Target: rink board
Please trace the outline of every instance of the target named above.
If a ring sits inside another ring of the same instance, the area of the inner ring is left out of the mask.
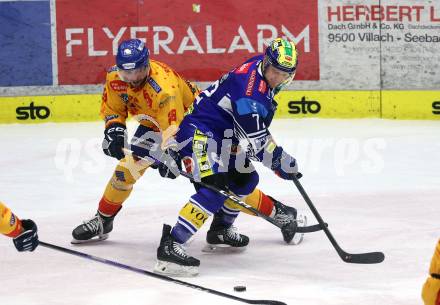
[[[440,119],[440,91],[382,91],[382,117],[389,119],[429,119],[436,120]]]
[[[99,115],[101,95],[67,95],[65,96],[32,96],[10,97],[4,97],[0,98],[0,123],[28,123],[65,122],[78,122],[95,121],[100,119]]]
[[[277,118],[339,118],[343,119],[366,118],[440,120],[440,91],[299,91],[280,92],[276,99],[278,103]],[[42,96],[0,97],[0,123],[34,123],[57,122],[80,122],[100,120],[99,113],[101,95],[96,94],[88,95]]]
[[[303,118],[307,117],[326,118],[355,118],[380,117],[380,91],[290,91],[288,92],[281,92],[276,99],[279,103],[277,117],[288,118]]]
[[[307,117],[326,118],[374,118],[397,119],[440,120],[440,91],[405,91],[396,90],[384,91],[374,90],[372,91],[295,91],[281,92],[276,98],[279,103],[277,116],[281,118],[303,118]]]

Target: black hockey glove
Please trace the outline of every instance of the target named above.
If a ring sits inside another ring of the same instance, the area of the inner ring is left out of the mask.
[[[275,173],[277,175],[283,179],[288,180],[292,180],[294,176],[298,179],[302,178],[302,174],[298,172],[298,166],[295,158],[284,152],[283,147],[277,146],[273,153],[273,159],[272,163],[271,168]]]
[[[127,135],[126,126],[120,123],[114,123],[107,127],[104,132],[104,139],[102,145],[103,150],[106,155],[113,157],[119,160],[124,159],[125,155],[122,149],[125,145],[127,148]]]
[[[159,163],[158,168],[159,172],[161,176],[167,178],[174,179],[180,175],[180,171],[182,170],[180,154],[171,148],[169,148],[165,150],[165,151],[162,155],[161,159],[161,163]]]
[[[19,252],[28,251],[34,251],[36,247],[37,247],[39,242],[38,239],[37,231],[37,227],[34,221],[30,220],[21,220],[22,225],[24,232],[22,233],[18,236],[13,239],[13,242],[16,248]]]

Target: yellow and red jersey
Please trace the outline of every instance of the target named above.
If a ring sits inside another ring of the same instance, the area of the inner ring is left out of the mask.
[[[5,205],[1,202],[0,203],[0,233],[13,238],[18,236],[23,231],[20,219],[12,213],[12,211]]]
[[[111,68],[107,74],[106,78],[106,82],[103,94],[100,114],[105,121],[107,126],[116,122],[125,124],[128,114],[134,115],[147,115],[155,120],[158,124],[161,130],[165,130],[172,125],[179,125],[183,118],[184,114],[191,105],[199,92],[198,88],[186,80],[165,64],[154,60],[150,60],[150,69],[149,76],[143,86],[138,88],[134,88],[119,78],[116,67]],[[154,124],[148,121],[140,121],[141,124],[154,129],[157,129]]]
[[[422,297],[425,305],[440,305],[440,239],[439,239],[433,256],[431,262],[429,271],[430,275],[426,281],[423,287],[422,293]]]

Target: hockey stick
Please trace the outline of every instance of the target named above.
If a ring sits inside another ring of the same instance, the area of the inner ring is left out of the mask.
[[[275,221],[275,220],[264,214],[263,214],[258,210],[242,201],[234,195],[227,192],[215,186],[205,183],[201,181],[195,181],[192,175],[180,169],[179,173],[183,176],[190,180],[191,182],[196,183],[215,192],[219,193],[226,197],[239,206],[253,213],[271,223],[281,229],[283,226]],[[295,228],[296,232],[301,233],[309,233],[318,231],[322,230],[322,224],[313,225]],[[151,163],[162,161],[158,160],[150,156],[146,157],[135,156],[139,159]],[[127,149],[123,149],[124,153],[127,154],[133,155],[132,151]],[[325,222],[323,226],[328,226]]]
[[[328,228],[325,224],[323,220],[307,194],[299,181],[296,177],[291,178],[304,199],[320,225],[329,239],[331,243],[335,249],[342,260],[347,263],[368,264],[372,264],[381,263],[385,259],[384,253],[380,252],[374,252],[354,254],[348,253],[343,250],[338,244]]]
[[[81,252],[65,248],[41,241],[39,241],[39,245],[48,248],[66,253],[87,259],[116,267],[148,276],[158,279],[177,284],[201,291],[216,295],[222,297],[245,303],[251,304],[272,305],[287,305],[286,303],[278,301],[272,300],[254,300],[242,298],[229,294],[212,289],[197,285],[187,282],[172,278],[164,275],[158,274],[145,270],[131,266],[127,265],[114,261],[102,258]]]
[[[179,174],[189,179],[191,182],[196,183],[215,192],[219,193],[228,198],[233,202],[239,206],[249,211],[271,223],[281,229],[285,226],[289,226],[289,224],[284,225],[284,226],[278,223],[273,219],[268,216],[263,214],[258,210],[242,201],[235,196],[221,189],[209,184],[205,183],[201,181],[195,181],[192,175],[184,171],[180,170]],[[294,227],[290,229],[296,232],[301,233],[309,233],[318,231],[322,230],[322,226],[329,226],[326,224],[319,224],[301,227],[297,227],[297,223],[295,220]],[[162,132],[160,125],[154,118],[148,115],[144,114],[140,114],[133,117],[138,123],[145,121],[154,124],[156,128]],[[156,158],[151,156],[147,156],[143,157],[137,156],[130,149],[123,148],[124,154],[135,155],[136,157],[149,163],[162,163],[162,161]]]
[[[181,175],[187,178],[195,183],[219,193],[226,197],[236,204],[240,206],[273,224],[281,229],[283,226],[275,221],[275,220],[264,214],[259,211],[253,207],[245,203],[235,196],[221,189],[209,184],[205,183],[201,181],[197,182],[194,182],[193,176],[183,171],[179,171]],[[314,225],[302,227],[297,227],[295,232],[302,233],[309,233],[318,231],[322,230],[321,224],[316,224],[318,225]],[[324,226],[328,226],[325,223]]]

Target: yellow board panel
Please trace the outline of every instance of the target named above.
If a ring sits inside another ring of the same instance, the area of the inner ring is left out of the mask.
[[[307,117],[324,118],[357,118],[380,117],[380,91],[285,91],[279,93],[276,97],[278,104],[277,118],[303,118]]]
[[[32,96],[10,97],[0,97],[0,123],[33,123],[60,122],[69,122],[92,121],[100,120],[99,114],[101,98],[101,95],[67,95],[63,96]]]
[[[382,117],[389,119],[399,119],[440,120],[440,91],[382,91]]]
[[[309,117],[322,118],[375,118],[398,119],[417,119],[440,120],[440,91],[300,91],[284,91],[275,96],[278,103],[277,118],[305,118]],[[85,95],[41,96],[0,97],[0,123],[34,123],[57,122],[79,122],[100,120],[99,113],[101,96],[97,94],[86,94]]]

